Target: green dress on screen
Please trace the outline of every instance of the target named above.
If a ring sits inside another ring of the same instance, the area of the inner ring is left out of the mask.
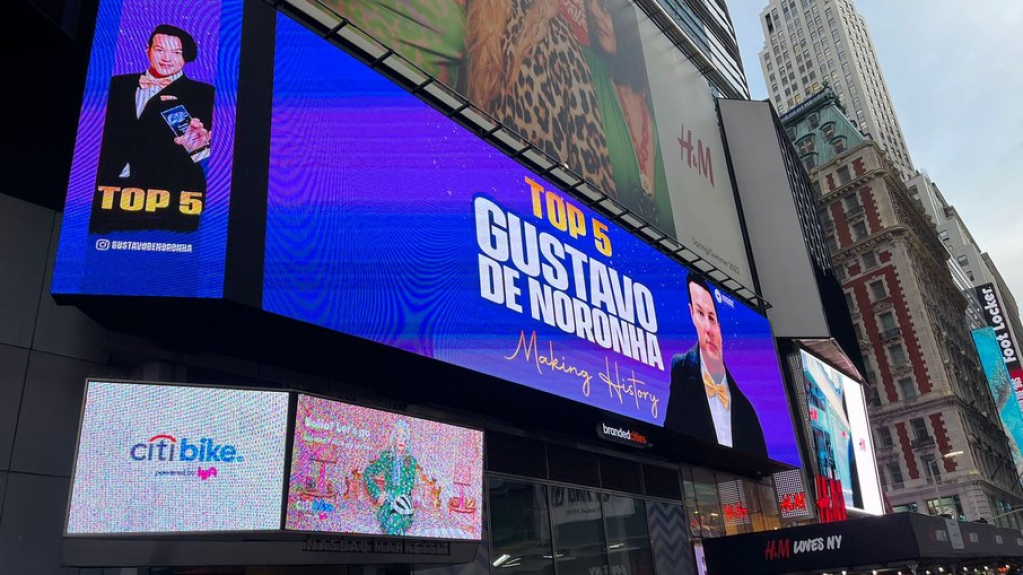
[[[652,200],[644,193],[641,178],[641,171],[629,129],[610,70],[610,65],[591,48],[587,47],[584,51],[589,64],[611,163],[612,177],[617,194],[617,201],[630,210],[639,214],[665,232],[674,235],[675,229],[656,123],[651,117],[651,129],[655,145],[653,196]],[[652,104],[647,97],[647,109],[652,111]]]
[[[403,515],[392,512],[392,502],[400,495],[411,496],[415,481],[417,466],[417,460],[407,451],[396,458],[393,451],[389,450],[381,453],[378,459],[372,462],[365,470],[363,476],[364,483],[373,500],[377,499],[382,492],[386,492],[390,497],[377,509],[377,517],[383,533],[390,535],[404,535],[413,523],[414,515]],[[380,488],[374,479],[381,476],[384,480],[384,489]]]
[[[357,27],[414,64],[428,74],[437,78],[452,88],[458,88],[464,75],[465,49],[465,7],[456,0],[338,0],[327,0],[325,4],[354,23]]]

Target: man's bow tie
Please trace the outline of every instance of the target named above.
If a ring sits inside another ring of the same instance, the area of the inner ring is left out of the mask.
[[[148,89],[156,87],[163,89],[170,85],[173,81],[172,77],[159,78],[155,78],[148,74],[144,74],[140,76],[139,83],[139,87],[142,89]]]
[[[708,398],[712,399],[716,397],[721,403],[724,409],[728,410],[729,406],[730,400],[728,393],[728,386],[725,384],[716,384],[710,376],[704,373],[703,380]]]

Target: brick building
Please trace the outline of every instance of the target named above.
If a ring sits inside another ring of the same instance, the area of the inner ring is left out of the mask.
[[[887,497],[895,510],[937,514],[951,513],[967,520],[990,519],[1023,502],[1007,443],[973,346],[965,315],[969,303],[948,272],[949,254],[932,223],[901,182],[900,175],[879,145],[850,124],[833,94],[825,90],[782,118],[787,132],[819,191],[820,215],[865,361],[880,475]],[[1016,516],[1007,516],[1004,521],[1012,524]]]

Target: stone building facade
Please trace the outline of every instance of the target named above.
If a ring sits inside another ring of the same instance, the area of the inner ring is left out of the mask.
[[[782,118],[798,150],[814,149],[815,161],[810,173],[819,191],[820,213],[863,355],[870,392],[871,416],[882,483],[893,510],[954,515],[968,520],[991,519],[1023,503],[1009,449],[972,342],[969,326],[963,320],[968,302],[948,272],[949,253],[929,220],[882,149],[845,119],[834,98],[823,94]],[[834,141],[837,134],[844,142],[838,149],[806,143]],[[823,139],[814,134],[821,130],[829,132]],[[1016,516],[1003,519],[1011,524]]]

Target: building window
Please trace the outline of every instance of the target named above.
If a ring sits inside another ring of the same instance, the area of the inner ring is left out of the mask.
[[[932,458],[925,460],[925,472],[926,480],[928,484],[941,482],[941,473],[939,463],[937,459]]]
[[[847,184],[851,181],[851,177],[848,166],[843,166],[838,168],[837,173],[838,178],[841,185]]]
[[[552,511],[552,532],[556,543],[554,556],[556,565],[555,572],[586,573],[591,569],[599,573],[607,568],[607,562],[603,552],[606,548],[605,528],[601,511],[601,495],[591,491],[557,486],[552,486],[550,495]],[[578,510],[575,514],[564,513],[569,509]],[[586,557],[581,561],[569,562],[580,557]]]
[[[701,520],[702,530],[702,536],[706,538],[722,536],[726,534],[722,507],[719,499],[718,480],[713,472],[704,468],[692,468],[693,488],[695,492],[697,503],[696,509]]]
[[[835,122],[828,122],[821,127],[821,131],[824,138],[830,140],[834,137],[835,133]]]
[[[869,285],[873,301],[878,301],[886,298],[888,294],[887,294],[883,280],[876,280]]]
[[[946,230],[943,230],[939,231],[939,238],[943,241],[948,241],[950,238],[949,232]]]
[[[888,471],[891,481],[893,487],[900,488],[904,486],[904,479],[901,471],[901,467],[897,464],[888,464]]]
[[[647,523],[647,505],[642,499],[612,495],[601,495],[606,533],[606,550],[610,573],[638,574],[650,571],[647,566],[653,566],[653,560]],[[559,573],[572,572],[573,569],[567,569],[559,563]],[[575,544],[565,545],[574,550]],[[667,505],[653,502],[650,505]]]
[[[918,393],[915,384],[911,378],[901,378],[898,382],[900,390],[904,399],[911,399],[917,397]]]
[[[878,434],[881,445],[885,447],[890,447],[894,445],[894,444],[890,430],[887,426],[883,426],[878,429]]]
[[[861,207],[858,195],[854,193],[843,198],[843,206],[846,213],[855,212],[859,211]]]
[[[545,486],[490,477],[488,482],[494,553],[504,565],[495,562],[496,566],[502,567],[501,573],[535,573],[539,575],[554,575],[554,570],[547,488]],[[536,554],[523,555],[518,550],[525,548],[536,549]]]
[[[851,312],[855,310],[854,299],[851,293],[845,292],[844,294],[847,306],[847,307]]]
[[[920,443],[924,443],[932,441],[925,422],[922,418],[915,418],[910,420],[911,427],[913,432],[914,440]]]
[[[813,170],[816,166],[816,154],[809,154],[801,157],[801,161],[803,162],[804,166],[807,171]]]
[[[889,354],[891,358],[892,365],[897,366],[905,365],[907,362],[905,352],[901,344],[896,344],[888,347]]]
[[[814,152],[814,137],[811,135],[807,135],[798,141],[796,145],[797,151],[800,155],[805,155]]]
[[[855,241],[857,241],[866,237],[868,234],[867,228],[865,222],[860,221],[852,225],[853,237]]]
[[[871,386],[867,388],[868,393],[869,397],[869,402],[871,406],[878,407],[882,406],[881,394],[876,387]]]
[[[957,257],[957,262],[958,262],[960,266],[965,266],[969,265],[968,255],[962,254],[958,256]]]
[[[883,331],[893,330],[897,327],[893,312],[886,312],[879,315],[880,326]]]
[[[838,137],[830,142],[834,150],[835,154],[840,154],[847,150],[846,141],[845,137]]]
[[[948,517],[952,519],[963,520],[965,519],[961,502],[958,495],[954,495],[950,497],[942,497],[939,499],[930,499],[926,502],[929,515],[939,515]]]
[[[812,114],[808,116],[808,123],[811,129],[816,129],[819,125],[819,114]]]

